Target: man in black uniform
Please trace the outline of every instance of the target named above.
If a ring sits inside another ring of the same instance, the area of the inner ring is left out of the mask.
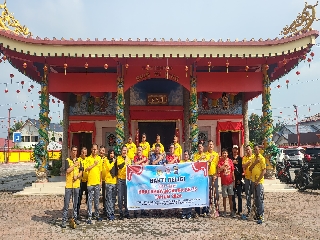
[[[235,181],[234,195],[232,196],[233,204],[233,211],[238,213],[236,214],[240,216],[241,216],[242,210],[242,180],[243,176],[242,159],[238,154],[238,152],[239,150],[237,145],[233,145],[232,152],[232,154],[230,158],[233,162],[235,170],[234,169]],[[235,199],[237,195],[238,201],[238,210],[236,205],[236,201]]]

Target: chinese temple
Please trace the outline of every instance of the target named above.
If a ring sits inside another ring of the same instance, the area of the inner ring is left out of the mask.
[[[47,127],[50,121],[48,114],[50,109],[49,94],[64,102],[64,123],[66,144],[90,147],[93,142],[108,147],[121,146],[131,134],[135,140],[139,141],[142,133],[147,133],[147,140],[151,143],[155,142],[157,133],[161,136],[161,140],[167,149],[174,135],[178,135],[181,145],[186,149],[194,150],[198,140],[203,140],[205,144],[210,139],[214,141],[216,151],[220,152],[222,148],[231,148],[235,144],[241,146],[248,143],[248,101],[262,94],[262,103],[265,138],[265,149],[272,148],[272,115],[270,99],[270,84],[295,68],[300,61],[307,58],[320,32],[311,29],[311,25],[315,19],[315,6],[306,4],[303,11],[311,14],[302,14],[289,26],[285,27],[281,33],[282,37],[273,39],[214,40],[198,39],[175,40],[171,39],[63,39],[34,37],[26,27],[20,25],[7,10],[6,6],[2,5],[3,13],[0,19],[0,49],[2,60],[7,62],[41,86],[39,119],[41,123],[38,151],[45,148],[47,142]],[[45,167],[46,162],[42,155],[39,170]]]

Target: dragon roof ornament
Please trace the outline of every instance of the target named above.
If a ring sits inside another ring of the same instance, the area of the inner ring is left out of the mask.
[[[300,12],[297,17],[290,26],[286,25],[281,32],[280,35],[284,35],[284,36],[297,34],[300,32],[305,32],[313,29],[311,27],[314,21],[320,20],[316,18],[316,7],[318,4],[318,0],[315,5],[308,5],[307,1],[306,3],[305,1],[305,6],[301,14]]]
[[[23,27],[19,22],[19,21],[14,18],[13,13],[10,13],[7,8],[6,4],[6,0],[4,2],[4,4],[0,4],[0,11],[2,8],[2,12],[0,16],[0,30],[2,29],[11,31],[17,34],[21,34],[25,36],[30,36],[32,35],[28,28],[24,25]]]

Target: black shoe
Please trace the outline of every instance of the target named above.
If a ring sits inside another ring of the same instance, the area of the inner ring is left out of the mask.
[[[131,219],[130,215],[128,214],[126,214],[125,217],[127,219]]]
[[[137,213],[134,213],[134,218],[138,218],[138,217]]]
[[[122,214],[120,214],[119,219],[120,220],[124,220],[124,218]]]

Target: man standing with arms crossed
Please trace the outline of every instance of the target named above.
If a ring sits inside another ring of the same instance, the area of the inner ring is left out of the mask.
[[[209,158],[208,161],[208,166],[209,184],[209,188],[213,205],[214,205],[215,212],[213,213],[215,217],[218,217],[219,215],[218,209],[219,191],[218,178],[217,169],[219,158],[219,154],[213,150],[214,146],[213,141],[209,139],[208,144],[208,149],[207,153],[206,153]],[[208,206],[204,213],[205,214],[209,215],[209,208]],[[211,188],[213,189],[211,192]]]
[[[254,199],[257,209],[257,217],[258,221],[257,222],[258,224],[262,224],[264,220],[264,189],[263,185],[264,179],[264,175],[266,172],[266,162],[264,157],[260,154],[260,150],[259,146],[255,146],[254,149],[255,156],[254,161],[251,165],[249,169],[250,170],[252,171],[252,182],[254,186],[253,192],[254,190],[255,199]]]
[[[92,224],[92,200],[94,200],[94,207],[95,211],[94,214],[97,221],[102,221],[102,220],[99,216],[99,205],[100,187],[102,184],[101,171],[102,173],[102,162],[101,158],[98,154],[98,145],[93,143],[92,148],[92,153],[87,159],[87,166],[85,170],[88,174],[88,180],[87,184],[88,192],[88,198],[87,207],[88,215],[87,224]]]

